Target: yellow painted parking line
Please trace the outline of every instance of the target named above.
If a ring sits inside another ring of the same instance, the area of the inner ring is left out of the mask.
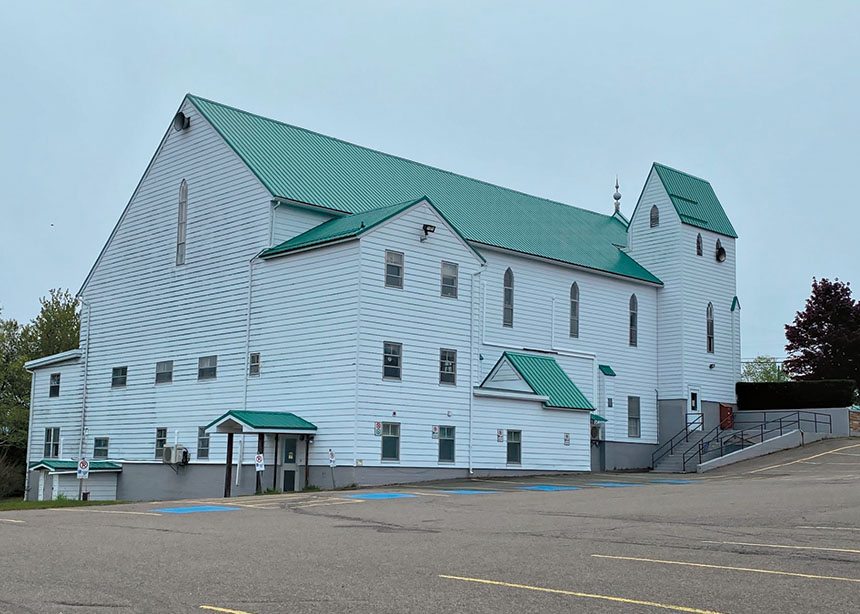
[[[447,575],[439,575],[440,578],[520,589],[585,598],[603,600],[628,604],[649,606],[662,609],[699,614],[720,614],[719,612],[682,606],[605,595],[586,593],[518,584],[491,580]]]
[[[90,512],[98,513],[133,515],[140,515],[161,516],[162,514],[154,512],[123,511],[121,510],[109,510],[95,509],[84,507],[79,508],[47,508],[56,511]]]
[[[664,560],[634,557],[592,554],[592,557],[598,558],[671,565],[685,566],[701,568],[758,573],[772,575],[776,575],[815,579],[860,583],[860,578],[851,578],[810,574],[753,568],[729,566],[681,561]]]
[[[415,492],[404,491],[408,494],[412,494],[422,496],[447,497],[451,495],[440,493],[433,493],[422,491],[413,491]]]
[[[532,482],[526,482],[510,480],[500,479],[488,479],[474,478],[470,478],[470,482],[479,482],[499,484],[503,484],[507,483],[511,484],[526,485],[534,483]]]
[[[728,541],[715,541],[703,540],[703,543],[757,547],[762,547],[782,549],[805,550],[839,552],[856,554],[860,554],[860,550],[852,549],[826,547],[804,546],[752,543]]]
[[[291,509],[306,508],[311,507],[326,506],[346,504],[361,503],[361,500],[339,500],[337,501],[323,502],[304,504],[300,504],[292,506]]]
[[[0,522],[19,523],[26,523],[23,520],[11,519],[0,518]]]
[[[813,529],[828,530],[851,531],[860,531],[860,528],[854,527],[841,527],[819,526],[798,526],[794,528],[803,529]]]
[[[253,614],[248,612],[239,610],[229,609],[212,606],[205,605],[201,605],[200,608],[201,609],[209,610],[219,612],[230,614]]]
[[[831,454],[834,454],[843,450],[860,447],[860,443],[846,446],[800,459],[786,463],[774,465],[758,469],[748,472],[748,474],[753,474],[777,468],[785,467],[794,464],[800,463]]]

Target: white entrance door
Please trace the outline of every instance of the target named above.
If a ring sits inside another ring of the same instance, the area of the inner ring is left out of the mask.
[[[688,431],[701,431],[704,427],[703,415],[701,411],[700,396],[699,388],[691,388],[690,389],[688,410],[686,418],[687,428]]]

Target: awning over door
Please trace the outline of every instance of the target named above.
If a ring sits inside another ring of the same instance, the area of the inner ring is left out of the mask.
[[[44,459],[31,463],[29,467],[30,470],[46,470],[50,473],[69,473],[76,472],[78,462],[74,460]],[[105,461],[89,461],[89,472],[122,472],[122,465],[118,463]]]
[[[241,410],[231,410],[218,418],[205,427],[206,431],[214,430],[219,433],[261,433],[284,434],[314,434],[318,427],[294,414],[286,412],[276,412]]]

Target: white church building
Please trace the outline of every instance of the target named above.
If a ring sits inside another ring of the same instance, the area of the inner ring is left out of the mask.
[[[736,291],[736,234],[709,182],[655,162],[629,219],[622,214],[616,186],[615,209],[603,214],[533,196],[342,141],[187,94],[80,291],[82,322],[79,349],[31,361],[32,399],[28,448],[28,498],[47,499],[86,492],[90,498],[137,500],[232,495],[263,489],[299,490],[309,485],[381,484],[466,476],[649,468],[653,449],[690,423],[713,427],[716,404],[733,404],[740,371],[740,311]],[[78,481],[74,469],[82,457],[91,463],[88,479]]]

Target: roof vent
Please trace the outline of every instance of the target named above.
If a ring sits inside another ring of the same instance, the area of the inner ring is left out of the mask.
[[[190,118],[180,111],[175,116],[173,122],[173,129],[178,132],[187,129],[190,125]]]

